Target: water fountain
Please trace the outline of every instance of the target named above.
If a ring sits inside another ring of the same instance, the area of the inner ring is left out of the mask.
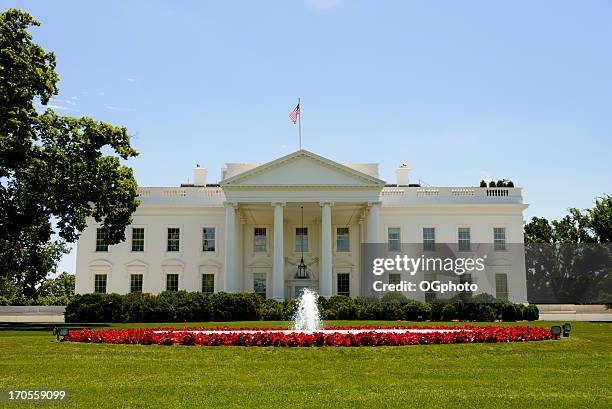
[[[321,329],[322,323],[318,307],[318,294],[310,289],[305,288],[300,297],[298,307],[293,316],[293,329],[295,330],[309,332],[315,332]]]

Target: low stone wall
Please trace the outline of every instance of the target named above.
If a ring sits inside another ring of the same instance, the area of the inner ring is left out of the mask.
[[[605,305],[586,305],[564,304],[539,304],[538,307],[540,314],[539,321],[595,321],[612,322],[612,310],[608,309]]]
[[[64,318],[65,306],[0,306],[0,322],[64,322]]]

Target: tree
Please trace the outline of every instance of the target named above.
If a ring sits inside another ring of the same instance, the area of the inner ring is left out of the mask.
[[[75,275],[63,272],[56,277],[51,279],[45,279],[40,286],[39,291],[39,296],[52,296],[59,297],[64,296],[69,297],[75,295]]]
[[[612,195],[607,195],[602,198],[595,199],[595,208],[587,210],[589,221],[589,227],[600,243],[608,243],[612,242]]]
[[[44,106],[58,92],[55,56],[32,41],[28,28],[41,25],[27,13],[12,8],[0,14],[0,209],[0,277],[19,283],[26,296],[36,296],[38,285],[54,267],[64,249],[64,242],[74,242],[86,225],[87,218],[92,217],[105,228],[108,244],[115,244],[125,239],[125,228],[131,221],[131,215],[138,205],[136,183],[131,169],[121,163],[138,154],[131,146],[126,129],[88,118],[75,118],[60,116],[48,108],[40,115],[34,106],[37,102]]]
[[[612,234],[612,197],[608,195],[603,198],[596,199],[594,208],[583,211],[573,208],[569,209],[569,214],[559,220],[548,221],[547,219],[535,217],[524,227],[524,236],[527,272],[528,298],[530,302],[557,303],[590,303],[595,302],[612,303],[612,246],[609,241]]]

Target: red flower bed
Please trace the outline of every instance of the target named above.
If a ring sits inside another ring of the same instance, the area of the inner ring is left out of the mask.
[[[243,333],[240,329],[219,328],[163,329],[127,329],[93,330],[85,329],[71,332],[65,337],[64,341],[79,342],[124,344],[138,344],[223,346],[287,346],[291,347],[352,346],[390,346],[430,344],[477,343],[537,341],[552,339],[550,329],[524,326],[490,326],[430,327],[360,327],[328,328],[337,330],[356,329],[433,329],[439,331],[431,332],[406,332],[400,333],[371,331],[355,333],[285,333],[275,329],[245,328]],[[192,332],[194,331],[209,331],[204,333]],[[447,332],[438,330],[456,330]],[[229,330],[233,332],[219,332]]]

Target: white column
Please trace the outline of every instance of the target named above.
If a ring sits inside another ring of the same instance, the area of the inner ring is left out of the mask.
[[[284,299],[284,238],[283,233],[284,229],[283,210],[285,203],[278,202],[271,205],[274,206],[274,244],[273,253],[272,292],[273,298],[280,300]]]
[[[380,210],[381,202],[369,202],[369,210],[367,218],[367,238],[366,243],[381,243],[380,234]]]
[[[321,203],[322,211],[321,236],[321,268],[319,276],[319,294],[325,297],[330,297],[332,294],[332,282],[333,278],[332,271],[332,234],[331,203]]]
[[[237,236],[236,209],[235,203],[231,203],[225,202],[225,252],[224,275],[224,282],[223,291],[232,292],[237,291],[238,276],[237,253],[238,252],[236,236]]]

